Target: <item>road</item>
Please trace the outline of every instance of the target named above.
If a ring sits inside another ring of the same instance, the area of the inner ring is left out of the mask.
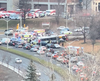
[[[2,56],[6,55],[6,57],[4,61],[6,64],[7,58],[8,60],[10,56],[11,57],[11,61],[9,62],[9,66],[10,65],[17,68],[18,69],[19,69],[23,72],[25,73],[23,74],[26,74],[26,70],[30,63],[30,60],[27,59],[13,54],[11,53],[10,53],[0,50],[0,60],[1,62],[4,57]],[[35,65],[37,70],[40,72],[41,72],[41,76],[39,77],[41,80],[42,81],[46,81],[44,80],[48,81],[49,79],[50,73],[53,71],[51,71],[47,68],[35,62],[34,63]],[[55,81],[64,81],[62,77],[56,73],[54,71],[54,73],[56,76],[57,77]],[[15,59],[16,57],[22,59],[23,62],[20,64],[15,63]],[[40,67],[41,67],[41,68],[40,69]]]

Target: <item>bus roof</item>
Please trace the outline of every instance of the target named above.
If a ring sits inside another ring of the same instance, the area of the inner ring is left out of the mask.
[[[52,36],[48,36],[38,37],[38,39],[43,39],[50,38],[59,37],[66,36],[64,35],[50,35]]]

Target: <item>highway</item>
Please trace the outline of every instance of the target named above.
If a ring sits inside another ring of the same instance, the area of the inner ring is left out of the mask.
[[[26,73],[27,67],[29,66],[30,62],[31,61],[27,59],[13,54],[11,53],[10,53],[0,50],[0,61],[2,61],[5,55],[6,58],[4,60],[5,64],[8,58],[9,60],[9,57],[11,57],[11,61],[9,61],[9,65],[10,65],[16,68],[22,70],[20,71],[24,72],[25,75]],[[46,81],[44,80],[49,81],[50,73],[52,73],[52,71],[45,67],[35,62],[34,63],[35,65],[37,70],[40,72],[41,72],[41,76],[38,78],[42,79],[39,81]],[[56,73],[54,71],[54,73],[56,76],[56,80],[54,81],[64,81],[62,77]],[[20,64],[15,63],[15,58],[19,58],[22,59],[22,63]],[[41,68],[40,69],[40,67],[41,67]]]

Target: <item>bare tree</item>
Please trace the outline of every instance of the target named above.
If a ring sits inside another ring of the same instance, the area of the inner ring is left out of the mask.
[[[84,43],[86,43],[86,39],[87,35],[88,35],[86,30],[85,27],[89,27],[90,25],[91,20],[91,16],[86,16],[82,15],[85,13],[79,13],[81,14],[77,14],[75,18],[76,22],[76,24],[77,26],[82,28],[82,33],[84,37]]]
[[[27,11],[31,8],[31,5],[29,5],[29,1],[31,0],[19,0],[19,4],[16,5],[20,8],[18,9],[21,9],[23,11],[23,15],[24,23],[23,21],[24,25],[26,20],[26,15]]]
[[[83,8],[83,9],[88,10],[88,9],[91,5],[91,1],[93,0],[83,0],[82,4]]]

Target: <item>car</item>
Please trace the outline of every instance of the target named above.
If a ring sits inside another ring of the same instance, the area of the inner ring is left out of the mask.
[[[73,63],[78,61],[78,58],[76,57],[71,57],[70,61]]]
[[[24,47],[23,45],[23,49],[25,49],[30,50],[31,48],[31,47],[30,43],[26,43]]]
[[[6,35],[13,35],[13,32],[9,30],[10,31],[6,31],[5,34]]]
[[[33,52],[37,52],[39,50],[36,48],[31,48],[30,51]]]
[[[15,58],[15,63],[22,63],[22,60],[19,58]]]
[[[19,42],[17,41],[11,41],[7,44],[10,46],[14,46]]]
[[[57,61],[62,62],[62,61],[64,58],[65,57],[59,56],[56,58]]]
[[[77,71],[75,70],[80,70],[80,69],[77,65],[73,65],[72,68],[72,70]]]
[[[46,52],[42,50],[39,50],[36,52],[40,55],[42,55]]]
[[[58,54],[52,54],[52,58],[54,59],[58,58]]]
[[[18,43],[14,46],[17,48],[22,48],[22,44],[20,43]]]
[[[55,44],[49,43],[45,46],[48,48],[53,48],[51,47]]]
[[[82,32],[82,28],[80,27],[73,30],[76,32]]]
[[[54,53],[54,49],[50,48],[48,48],[47,51],[53,53]]]
[[[36,74],[37,76],[41,76],[41,72],[38,70],[36,70]]]
[[[46,51],[47,48],[44,46],[40,46],[39,49],[40,50]]]
[[[10,42],[10,38],[2,38],[1,41],[2,44],[6,44]]]
[[[65,31],[60,31],[60,34],[68,34],[66,35],[71,34],[73,33],[71,31],[63,30]]]
[[[2,45],[2,42],[0,40],[0,45]]]
[[[46,56],[51,57],[52,55],[52,53],[51,52],[47,52],[46,55]]]
[[[63,26],[61,26],[56,29],[65,29],[67,27]]]
[[[39,45],[33,45],[32,48],[36,48],[39,49]]]
[[[64,58],[65,59],[61,60],[61,63],[66,64],[70,63],[69,62],[69,60]]]
[[[84,66],[84,63],[81,61],[80,61],[76,63],[78,64],[76,65],[80,66]]]
[[[52,48],[60,48],[62,47],[58,44],[54,44],[54,47]]]

